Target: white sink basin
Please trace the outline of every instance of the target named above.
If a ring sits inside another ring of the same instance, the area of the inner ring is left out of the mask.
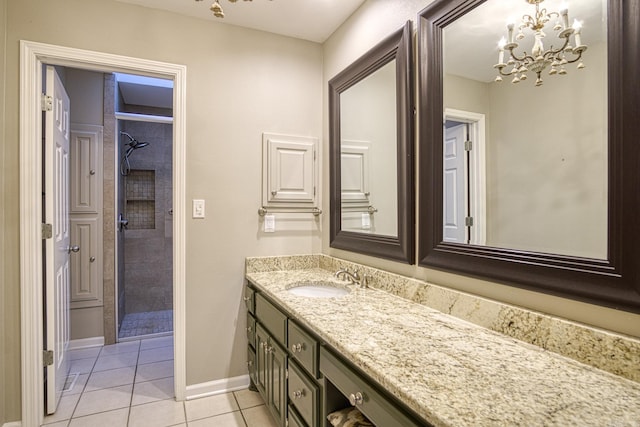
[[[350,293],[350,289],[343,285],[331,282],[305,282],[292,285],[286,290],[291,293],[297,296],[316,298],[327,298],[344,296]]]

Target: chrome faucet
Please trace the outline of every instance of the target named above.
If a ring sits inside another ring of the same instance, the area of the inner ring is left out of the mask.
[[[369,276],[365,274],[362,278],[356,269],[352,274],[348,269],[344,268],[346,269],[341,269],[336,272],[335,276],[340,279],[349,281],[349,283],[355,284],[361,287],[368,287]]]

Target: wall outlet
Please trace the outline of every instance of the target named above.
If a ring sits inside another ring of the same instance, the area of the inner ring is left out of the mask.
[[[193,209],[192,216],[194,219],[198,219],[205,218],[205,200],[203,199],[193,199]]]
[[[264,216],[264,232],[275,232],[275,216],[271,214],[269,214]]]

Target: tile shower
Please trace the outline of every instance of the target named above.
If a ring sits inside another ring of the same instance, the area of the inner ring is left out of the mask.
[[[170,333],[173,329],[172,324],[172,180],[172,124],[118,120],[120,153],[119,158],[119,169],[127,174],[118,173],[118,209],[129,223],[123,231],[119,251],[118,309],[119,339],[154,334]],[[121,168],[129,138],[124,132],[137,141],[149,143],[131,151],[125,168]]]

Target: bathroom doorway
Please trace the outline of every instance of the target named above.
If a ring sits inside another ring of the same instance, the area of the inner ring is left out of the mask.
[[[116,205],[117,221],[116,238],[117,268],[117,327],[116,336],[118,342],[145,338],[169,335],[173,333],[173,202],[172,173],[173,131],[171,107],[173,103],[171,82],[137,76],[116,74],[117,90],[116,104],[117,136]]]

